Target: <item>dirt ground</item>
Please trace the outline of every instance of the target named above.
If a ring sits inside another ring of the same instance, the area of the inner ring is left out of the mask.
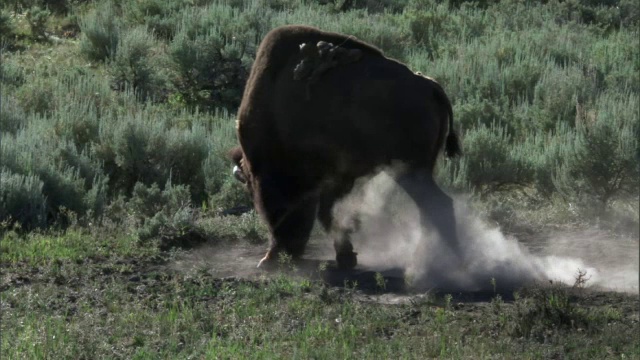
[[[512,300],[514,290],[534,284],[542,284],[555,280],[542,277],[518,284],[502,287],[487,283],[486,286],[469,288],[448,286],[423,288],[418,291],[407,285],[406,270],[399,266],[386,266],[375,263],[380,254],[371,254],[364,243],[357,244],[360,264],[352,271],[340,271],[335,265],[333,249],[329,240],[323,235],[317,235],[311,240],[303,259],[289,264],[279,264],[272,266],[270,270],[255,267],[266,250],[266,245],[241,244],[221,246],[206,245],[184,252],[167,266],[173,271],[186,272],[196,269],[204,270],[213,278],[233,278],[250,280],[273,276],[284,271],[314,280],[321,280],[334,287],[356,286],[369,300],[392,304],[410,301],[412,297],[428,294],[451,294],[456,300],[466,302],[488,302],[499,292],[503,300]],[[564,278],[566,286],[572,286],[578,271],[586,271],[585,282],[582,287],[590,289],[594,294],[594,301],[607,299],[607,293],[618,299],[638,294],[639,262],[638,240],[591,229],[587,230],[560,232],[546,232],[535,234],[520,234],[518,238],[510,237],[510,241],[516,241],[524,249],[517,256],[528,261],[538,261],[548,267],[547,277],[557,276],[556,280]],[[384,276],[384,286],[380,282],[380,275]]]
[[[235,326],[225,309],[236,306],[241,311],[247,311],[247,304],[272,312],[302,305],[319,307],[323,309],[303,315],[323,314],[330,309],[340,315],[343,306],[387,319],[389,330],[403,329],[420,343],[442,331],[450,337],[465,336],[471,341],[508,344],[513,347],[492,349],[497,354],[511,354],[515,348],[525,348],[533,355],[545,350],[550,354],[538,358],[556,359],[577,354],[575,358],[592,358],[592,353],[611,358],[637,355],[637,339],[627,336],[627,332],[637,332],[640,310],[637,287],[607,288],[601,278],[593,285],[585,287],[563,287],[541,280],[509,287],[487,284],[468,288],[433,287],[418,290],[407,285],[407,271],[401,267],[383,266],[372,261],[380,258],[380,253],[371,254],[361,243],[357,249],[363,262],[350,272],[336,269],[331,244],[322,237],[316,237],[311,242],[305,257],[302,261],[275,264],[271,270],[255,267],[265,251],[265,246],[245,244],[205,245],[172,253],[162,253],[159,258],[113,258],[94,256],[75,262],[61,262],[47,266],[34,266],[21,263],[1,265],[0,302],[5,330],[16,329],[11,336],[31,344],[30,335],[17,328],[24,321],[35,321],[29,326],[36,327],[41,321],[32,318],[61,319],[59,336],[75,330],[63,344],[82,353],[82,342],[107,347],[103,354],[112,354],[113,344],[104,345],[103,331],[111,333],[109,340],[127,354],[135,350],[131,345],[131,333],[144,332],[153,323],[160,329],[171,328],[173,322],[163,321],[167,309],[179,299],[183,300],[184,314],[199,314],[184,327],[192,334],[183,338],[187,348],[202,346],[198,339],[213,336],[203,331],[217,317],[227,320],[218,323],[242,334],[242,329],[249,328],[260,334],[270,331],[273,325],[257,322],[256,317],[243,318],[242,323]],[[606,262],[597,246],[592,244],[589,252],[570,242],[575,236],[552,244],[563,244],[566,253],[553,253],[540,239],[535,242],[540,248],[514,253],[521,261],[544,262],[550,259],[566,267],[576,264],[598,266],[598,275],[620,273],[624,281],[624,273],[638,267],[632,252],[634,244],[615,250],[631,258],[626,265]],[[288,281],[291,276],[311,280],[300,293],[277,292],[273,300],[274,284],[303,283]],[[149,342],[160,348],[173,337],[149,335]],[[144,319],[136,322],[142,328],[130,330],[129,312]],[[375,345],[390,339],[376,333],[366,340]],[[561,256],[572,251],[586,257],[572,262]],[[235,293],[248,286],[255,290],[243,296]],[[436,269],[457,271],[456,264]],[[10,344],[3,349],[11,359]],[[475,351],[485,345],[479,344],[467,351]],[[518,267],[497,267],[502,270],[512,270]],[[609,243],[602,251],[610,249],[615,243]],[[297,321],[296,315],[282,313]],[[353,316],[366,316],[356,311]],[[277,339],[288,339],[284,334]]]

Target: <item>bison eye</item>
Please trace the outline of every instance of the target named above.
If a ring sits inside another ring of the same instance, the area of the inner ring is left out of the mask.
[[[236,165],[233,169],[233,174],[236,179],[244,184],[246,184],[247,181],[245,176],[240,167]]]

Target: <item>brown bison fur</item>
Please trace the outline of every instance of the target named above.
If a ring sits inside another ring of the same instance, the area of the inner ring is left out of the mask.
[[[423,222],[432,224],[457,249],[457,240],[452,200],[435,185],[432,174],[438,153],[443,147],[448,156],[459,155],[460,149],[452,126],[453,120],[451,104],[441,86],[432,79],[416,74],[401,63],[384,56],[380,50],[350,36],[322,31],[308,26],[283,26],[270,31],[261,43],[247,83],[238,114],[237,131],[240,147],[231,150],[230,156],[242,171],[253,197],[256,209],[268,224],[271,234],[271,245],[263,261],[271,259],[281,250],[299,258],[303,253],[316,216],[327,231],[333,228],[332,210],[334,203],[350,191],[357,178],[371,174],[384,166],[400,160],[406,169],[396,180],[415,201],[421,210]],[[333,67],[325,72],[314,84],[312,98],[306,99],[306,81],[294,81],[294,69],[301,60],[299,45],[305,43],[317,44],[320,40],[348,49],[358,49],[363,53],[358,61]],[[333,237],[339,266],[349,268],[356,265],[356,254],[347,236],[343,234]]]

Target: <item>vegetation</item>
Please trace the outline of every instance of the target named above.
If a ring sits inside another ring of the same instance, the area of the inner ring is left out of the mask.
[[[440,81],[453,101],[456,127],[463,141],[463,158],[439,162],[438,182],[453,193],[470,193],[477,208],[506,228],[572,225],[583,222],[637,234],[639,225],[640,131],[640,6],[636,0],[543,1],[509,0],[386,0],[382,1],[320,0],[109,0],[15,0],[0,2],[0,232],[2,250],[2,357],[53,358],[112,357],[337,357],[463,357],[528,352],[533,359],[564,353],[578,358],[637,357],[640,347],[622,337],[639,324],[620,306],[589,308],[589,296],[574,298],[559,290],[540,289],[511,302],[493,301],[492,308],[480,305],[468,314],[437,297],[400,306],[365,303],[355,291],[330,289],[318,282],[285,277],[255,282],[214,279],[207,275],[153,271],[175,255],[175,248],[203,242],[265,241],[265,230],[253,212],[237,217],[222,216],[229,208],[251,205],[244,190],[231,176],[226,150],[235,145],[234,118],[259,41],[277,25],[299,23],[350,34],[379,46],[386,54]],[[298,339],[317,339],[304,347]]]
[[[0,18],[4,44],[2,67],[2,170],[3,192],[8,200],[0,210],[3,219],[17,221],[26,229],[63,224],[62,208],[72,211],[85,221],[99,221],[105,206],[122,196],[129,199],[136,184],[163,186],[168,183],[188,186],[193,204],[217,208],[216,202],[228,203],[222,190],[237,193],[233,186],[224,186],[228,171],[223,152],[234,144],[233,119],[258,42],[270,28],[287,23],[304,23],[351,34],[380,46],[388,54],[441,81],[451,97],[466,156],[459,161],[442,163],[438,180],[452,191],[470,191],[482,197],[519,195],[527,198],[516,210],[545,214],[549,205],[578,208],[577,216],[561,220],[569,223],[586,214],[608,220],[609,224],[637,222],[638,135],[639,51],[636,43],[639,7],[633,1],[532,3],[520,1],[484,2],[392,1],[383,2],[297,1],[145,1],[61,2],[16,1],[3,7]],[[24,211],[15,202],[26,197],[29,205]]]

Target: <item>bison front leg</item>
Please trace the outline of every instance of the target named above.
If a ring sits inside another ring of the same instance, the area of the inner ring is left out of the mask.
[[[336,260],[338,268],[345,269],[353,269],[357,264],[357,253],[353,251],[353,246],[350,239],[353,231],[352,229],[346,229],[339,226],[336,223],[332,213],[333,207],[338,196],[334,194],[330,195],[324,195],[320,200],[318,212],[318,218],[323,227],[330,235],[334,241],[334,248],[336,252]]]
[[[259,198],[253,200],[258,206],[259,211],[268,224],[271,235],[270,247],[264,258],[259,262],[258,267],[265,263],[276,258],[279,253],[283,252],[291,255],[294,259],[302,256],[311,233],[317,209],[317,202],[315,198],[301,192],[292,191],[287,185],[286,178],[280,180],[272,178],[267,181],[258,181],[259,191]]]

